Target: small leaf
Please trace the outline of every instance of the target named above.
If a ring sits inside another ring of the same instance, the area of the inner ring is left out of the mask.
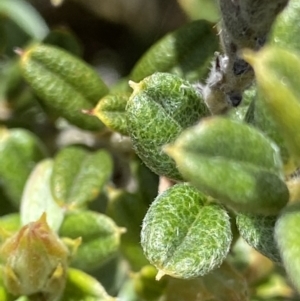
[[[157,278],[158,279],[164,275],[169,275],[173,277],[187,279],[202,276],[208,273],[215,268],[220,266],[227,255],[229,250],[232,238],[231,228],[228,214],[222,207],[217,204],[209,202],[207,198],[193,187],[187,184],[177,184],[158,196],[152,204],[145,217],[142,228],[141,237],[141,241],[145,254],[148,259],[159,271]]]
[[[103,187],[109,179],[112,173],[113,164],[111,157],[108,152],[102,150],[92,153],[80,147],[71,146],[63,149],[55,156],[53,171],[51,178],[51,185],[52,193],[58,203],[62,206],[67,206],[73,208],[83,206],[88,202],[94,200],[100,193]]]
[[[132,266],[134,270],[138,270],[146,264],[148,263],[143,253],[143,251],[140,245],[140,237],[141,225],[144,217],[147,211],[148,207],[137,195],[129,193],[123,190],[119,190],[109,187],[107,190],[109,200],[106,212],[108,216],[112,218],[118,225],[126,228],[126,233],[123,234],[121,238],[121,250],[125,256]]]
[[[277,245],[274,239],[274,229],[277,218],[276,216],[266,216],[258,215],[244,214],[238,213],[236,219],[237,226],[241,235],[250,246],[254,248],[259,252],[267,257],[276,263],[281,264],[281,260]]]
[[[213,25],[203,20],[199,20],[190,23],[172,33],[168,34],[151,47],[137,63],[134,68],[129,77],[132,81],[139,81],[148,76],[156,72],[170,72],[189,80],[196,80],[203,79],[207,73],[213,54],[218,48],[218,40],[216,35],[212,30]]]
[[[25,79],[47,107],[77,126],[90,130],[98,130],[103,128],[103,124],[96,118],[82,113],[82,110],[91,110],[98,100],[108,92],[108,89],[96,72],[84,62],[61,49],[52,46],[40,44],[35,44],[29,48],[23,53],[21,53],[21,67],[22,73]]]
[[[101,284],[94,278],[80,270],[69,268],[67,276],[67,281],[65,290],[63,296],[61,297],[61,301],[113,301],[117,299],[109,296]]]
[[[124,135],[128,135],[126,117],[126,112],[125,110],[129,95],[125,94],[109,94],[100,100],[96,107],[93,109],[92,114],[96,116],[109,128],[113,131],[116,131]]]
[[[300,118],[300,104],[299,100],[300,94],[300,81],[297,75],[300,69],[300,59],[297,54],[279,48],[271,47],[267,47],[257,53],[245,53],[245,58],[253,67],[255,71],[258,86],[261,90],[265,107],[269,115],[274,121],[280,134],[284,139],[287,147],[291,155],[298,166],[300,163],[300,134],[297,130]]]
[[[284,10],[278,17],[275,23],[271,34],[270,39],[272,45],[279,46],[283,48],[293,50],[300,51],[300,39],[298,29],[300,26],[299,14],[300,12],[300,2],[297,0],[289,0],[288,6]]]
[[[293,283],[299,294],[300,290],[300,264],[298,258],[300,251],[300,243],[299,239],[300,235],[300,230],[299,226],[300,220],[300,203],[296,203],[288,206],[282,211],[279,217],[275,226],[275,239],[277,243],[284,267],[290,279],[291,279]]]
[[[26,181],[31,171],[39,160],[45,157],[46,152],[43,144],[34,134],[24,129],[8,129],[0,127],[0,176],[2,185],[5,193],[17,208],[20,203],[23,190]]]
[[[49,224],[50,228],[57,232],[63,220],[64,216],[64,212],[63,208],[59,207],[54,198],[51,192],[50,181],[53,170],[53,160],[49,159],[45,159],[38,164],[32,172],[29,177],[26,183],[22,197],[21,204],[21,209],[20,209],[22,225],[26,225],[31,222],[34,222],[39,219],[41,215],[45,212],[47,215],[47,223]]]
[[[62,224],[59,232],[61,237],[68,237],[74,239],[82,236],[82,242],[72,260],[72,265],[80,269],[87,270],[93,270],[98,268],[113,256],[119,248],[120,242],[120,236],[123,232],[123,228],[118,228],[114,221],[104,215],[90,211],[82,211],[78,212],[69,212],[66,216]]]
[[[209,114],[206,106],[198,93],[190,83],[174,75],[163,73],[156,73],[151,76],[146,78],[138,84],[131,83],[134,90],[127,104],[127,121],[128,131],[133,143],[133,147],[137,154],[142,160],[151,170],[159,175],[164,175],[173,179],[182,179],[177,169],[174,161],[162,152],[162,146],[167,143],[174,141],[182,130],[196,123],[202,117]]]
[[[282,179],[281,162],[279,151],[275,144],[254,128],[239,122],[219,117],[205,119],[196,126],[188,129],[182,133],[173,145],[166,147],[166,152],[175,159],[178,168],[184,177],[202,191],[237,210],[245,212],[270,215],[275,214],[287,203],[289,196],[288,190]]]

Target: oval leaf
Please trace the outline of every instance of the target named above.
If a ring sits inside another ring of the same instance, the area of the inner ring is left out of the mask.
[[[228,214],[221,206],[209,202],[207,198],[190,185],[186,184],[178,184],[160,194],[152,204],[144,219],[141,234],[141,241],[145,254],[148,259],[159,271],[157,277],[158,279],[166,274],[174,277],[187,279],[202,276],[208,273],[215,268],[221,265],[229,250],[232,238],[230,222]]]
[[[255,71],[258,86],[261,90],[263,97],[264,104],[269,115],[275,122],[277,129],[284,139],[287,147],[290,153],[298,166],[300,163],[300,134],[297,130],[300,118],[300,104],[299,100],[300,94],[300,80],[297,75],[300,69],[300,59],[297,54],[279,48],[271,47],[267,47],[258,53],[245,53],[245,58],[253,67]]]
[[[218,40],[216,35],[212,30],[212,25],[205,21],[199,20],[190,23],[172,33],[168,34],[151,47],[137,63],[134,68],[129,77],[132,81],[139,81],[148,76],[156,72],[171,72],[189,80],[196,80],[203,79],[207,73],[214,51],[218,50]]]
[[[134,90],[126,106],[128,131],[132,140],[134,149],[143,162],[154,172],[160,175],[164,175],[173,179],[182,179],[177,169],[174,161],[162,152],[162,146],[167,143],[174,141],[183,129],[196,123],[201,117],[209,114],[207,109],[200,96],[190,83],[174,75],[163,73],[156,73],[151,76],[146,78],[138,84],[131,83]]]
[[[27,49],[25,52],[21,53],[21,68],[23,76],[35,92],[45,104],[45,105],[53,110],[58,114],[77,126],[90,130],[98,130],[103,128],[103,124],[95,117],[86,115],[82,113],[83,109],[88,110],[92,109],[99,99],[107,93],[108,89],[94,70],[82,61],[61,49],[52,46],[40,44],[37,44]]]
[[[49,224],[50,228],[57,232],[63,220],[64,216],[64,212],[63,208],[59,207],[54,198],[51,192],[50,181],[53,169],[53,160],[47,159],[40,162],[35,168],[30,175],[26,183],[22,197],[20,213],[21,213],[21,219],[22,225],[27,225],[28,223],[37,221],[44,212],[46,213],[47,217],[47,223]]]
[[[275,144],[254,128],[236,121],[219,117],[205,119],[196,126],[183,132],[173,145],[166,147],[166,152],[175,159],[178,168],[184,177],[202,191],[237,210],[251,213],[264,214],[275,214],[287,203],[289,196],[288,190],[282,179],[280,154]]]
[[[114,221],[105,215],[89,211],[83,211],[79,212],[69,212],[66,216],[62,224],[59,232],[60,236],[75,239],[79,237],[82,237],[82,242],[72,260],[72,265],[80,269],[87,270],[92,270],[98,268],[113,256],[119,248],[120,242],[120,236],[123,231],[123,228],[118,228]]]
[[[53,195],[59,204],[73,208],[83,206],[88,202],[93,200],[97,197],[112,174],[113,165],[111,157],[108,152],[102,150],[92,153],[79,147],[71,147],[73,146],[62,149],[56,156],[54,162],[53,172],[51,178],[51,187]]]
[[[0,127],[0,176],[3,188],[5,193],[13,203],[14,205],[18,207],[20,203],[23,190],[26,181],[35,164],[40,160],[45,157],[45,149],[41,142],[35,135],[28,131],[23,129],[8,129]]]

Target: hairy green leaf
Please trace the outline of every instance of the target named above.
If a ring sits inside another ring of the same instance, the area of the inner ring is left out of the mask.
[[[197,125],[184,131],[178,138],[173,145],[166,147],[166,151],[176,162],[178,168],[184,177],[202,191],[237,210],[261,214],[275,214],[287,203],[289,196],[288,189],[283,181],[280,154],[275,144],[254,128],[243,123],[220,117],[206,118]]]
[[[120,236],[124,230],[117,227],[113,220],[103,214],[90,211],[74,211],[67,214],[61,226],[59,233],[61,237],[67,237],[75,239],[79,237],[82,237],[82,242],[72,260],[72,265],[77,268],[85,270],[93,270],[98,268],[102,265],[114,255],[116,254],[120,244]]]
[[[82,206],[88,202],[94,200],[99,194],[104,186],[111,176],[113,167],[112,159],[109,153],[104,150],[97,151],[92,153],[80,147],[71,146],[63,149],[55,156],[53,171],[51,178],[51,187],[53,195],[58,203],[58,204],[74,208]]]
[[[160,175],[164,175],[174,179],[182,179],[176,168],[175,162],[162,152],[162,146],[167,143],[174,141],[182,130],[196,123],[202,117],[209,114],[207,109],[200,96],[191,84],[177,76],[165,73],[156,73],[151,76],[146,78],[138,84],[131,83],[134,90],[127,104],[127,121],[128,131],[133,143],[133,148],[145,164],[154,172]]]
[[[208,273],[215,268],[220,266],[227,255],[229,250],[232,238],[231,228],[228,214],[220,205],[212,203],[204,195],[188,184],[177,184],[158,196],[151,205],[144,219],[141,234],[141,241],[145,254],[148,259],[159,271],[157,277],[158,279],[166,274],[178,278],[187,279],[202,276]]]
[[[21,53],[21,67],[22,73],[25,79],[47,107],[77,126],[90,130],[98,130],[103,128],[103,124],[96,118],[82,113],[82,110],[91,110],[98,100],[108,92],[108,89],[96,72],[84,62],[61,49],[52,46],[40,44],[35,44],[29,48],[23,53]]]

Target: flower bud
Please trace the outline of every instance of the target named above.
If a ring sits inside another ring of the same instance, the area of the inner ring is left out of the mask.
[[[24,226],[15,234],[4,242],[0,248],[0,257],[4,264],[3,271],[3,278],[6,288],[11,294],[20,295],[41,296],[40,299],[47,301],[53,301],[58,299],[63,291],[65,286],[66,278],[67,262],[69,253],[67,248],[55,233],[51,230],[46,221],[46,215],[44,212],[38,221],[30,223]]]

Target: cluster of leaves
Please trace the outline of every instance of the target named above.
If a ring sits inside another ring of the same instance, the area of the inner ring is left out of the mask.
[[[196,20],[167,35],[151,47],[136,64],[128,76],[109,88],[93,69],[78,57],[80,48],[67,32],[49,32],[44,22],[27,2],[1,1],[0,8],[26,31],[26,47],[16,50],[18,58],[10,52],[14,41],[8,31],[14,30],[9,22],[0,28],[7,39],[0,50],[8,57],[1,72],[0,135],[0,218],[1,240],[0,253],[3,269],[0,279],[0,300],[91,301],[112,299],[100,283],[113,295],[130,300],[266,300],[270,298],[295,300],[296,294],[282,274],[286,271],[296,290],[300,291],[300,279],[298,225],[300,221],[298,168],[300,163],[300,140],[297,130],[300,113],[299,96],[300,44],[296,33],[299,28],[300,1],[292,0],[277,20],[266,46],[259,52],[244,51],[244,58],[254,69],[257,83],[245,93],[243,104],[221,117],[211,115],[195,83],[207,77],[210,62],[219,46],[218,39],[212,23],[204,20]],[[17,3],[33,18],[35,26],[15,14]],[[158,194],[158,174],[161,182],[166,178],[177,183]],[[182,1],[181,5],[195,17],[193,7],[200,4],[196,1]],[[205,19],[216,21],[216,8],[204,0],[209,12]],[[73,129],[81,138],[65,142]],[[23,120],[17,128],[15,120]]]

